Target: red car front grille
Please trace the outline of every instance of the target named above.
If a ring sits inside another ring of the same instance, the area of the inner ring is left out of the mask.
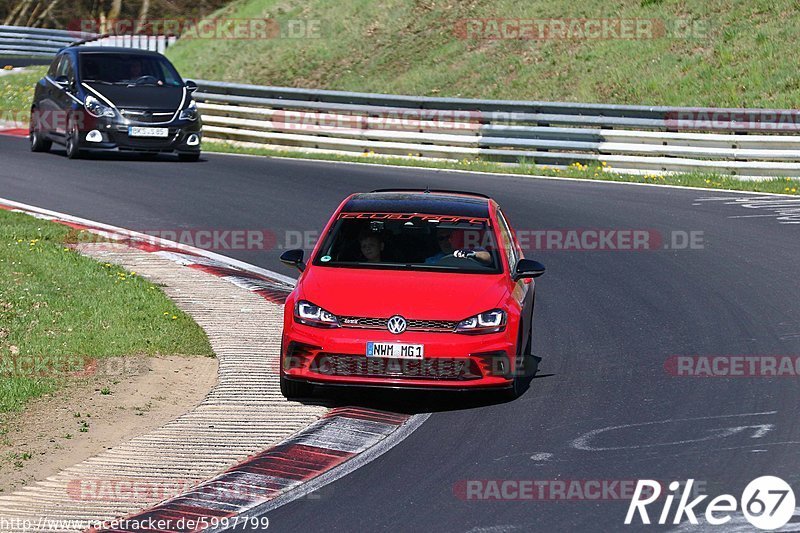
[[[319,353],[314,361],[311,370],[321,374],[337,376],[379,377],[396,378],[446,380],[467,380],[478,379],[482,377],[480,371],[474,361],[468,358],[435,358],[420,360],[375,358],[359,355]]]
[[[407,319],[407,331],[447,332],[454,332],[457,322],[451,321],[431,320]],[[348,328],[373,329],[387,329],[388,318],[375,318],[363,317],[341,316],[340,321],[341,327]]]

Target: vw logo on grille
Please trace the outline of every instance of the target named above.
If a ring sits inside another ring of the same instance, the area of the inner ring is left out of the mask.
[[[403,317],[399,315],[395,315],[388,320],[387,327],[390,332],[394,334],[401,334],[406,330],[407,326],[407,322]]]

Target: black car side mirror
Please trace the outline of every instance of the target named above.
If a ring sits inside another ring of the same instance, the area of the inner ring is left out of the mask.
[[[544,265],[536,261],[528,259],[520,259],[517,264],[513,277],[515,281],[524,278],[535,278],[544,274],[546,270]]]
[[[185,83],[185,86],[189,93],[193,93],[197,91],[198,87],[197,83],[191,80],[187,80]]]
[[[303,261],[304,255],[304,250],[300,249],[294,249],[292,250],[288,250],[282,253],[280,257],[281,262],[288,265],[295,267],[301,272],[305,271],[306,265]]]
[[[66,90],[69,86],[70,84],[69,80],[67,76],[59,76],[55,78],[54,82],[58,85],[61,90]]]

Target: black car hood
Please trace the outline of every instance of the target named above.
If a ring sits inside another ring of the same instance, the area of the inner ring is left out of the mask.
[[[183,101],[185,91],[184,87],[158,86],[137,86],[129,87],[125,85],[111,85],[96,83],[84,83],[89,87],[104,97],[118,108],[129,108],[171,110],[177,110]],[[88,91],[91,95],[93,91]]]

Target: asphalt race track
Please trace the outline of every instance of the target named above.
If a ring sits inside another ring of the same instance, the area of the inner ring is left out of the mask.
[[[359,392],[334,394],[341,402],[409,412],[433,411],[431,418],[401,444],[371,463],[314,494],[268,513],[274,531],[323,531],[382,530],[403,531],[614,531],[622,529],[629,500],[614,499],[613,489],[602,499],[487,501],[466,498],[465,487],[488,487],[486,480],[556,480],[606,483],[647,478],[664,481],[696,479],[709,495],[739,494],[750,479],[775,474],[799,489],[798,377],[703,378],[677,377],[664,369],[670,355],[800,355],[800,226],[776,218],[771,211],[698,198],[745,198],[744,194],[636,186],[476,175],[208,154],[196,165],[122,157],[69,162],[61,153],[31,154],[24,139],[0,137],[0,197],[137,230],[192,228],[268,229],[283,243],[286,232],[318,231],[341,200],[351,192],[391,187],[425,187],[479,191],[495,197],[518,231],[553,230],[646,230],[670,243],[672,232],[702,232],[702,248],[678,250],[531,250],[526,256],[542,261],[549,271],[537,284],[534,352],[543,359],[526,395],[508,404],[483,396]],[[279,248],[266,251],[233,250],[221,253],[291,275],[278,261]],[[657,520],[662,507],[649,507],[651,519]],[[788,529],[800,530],[800,516],[795,516]]]

